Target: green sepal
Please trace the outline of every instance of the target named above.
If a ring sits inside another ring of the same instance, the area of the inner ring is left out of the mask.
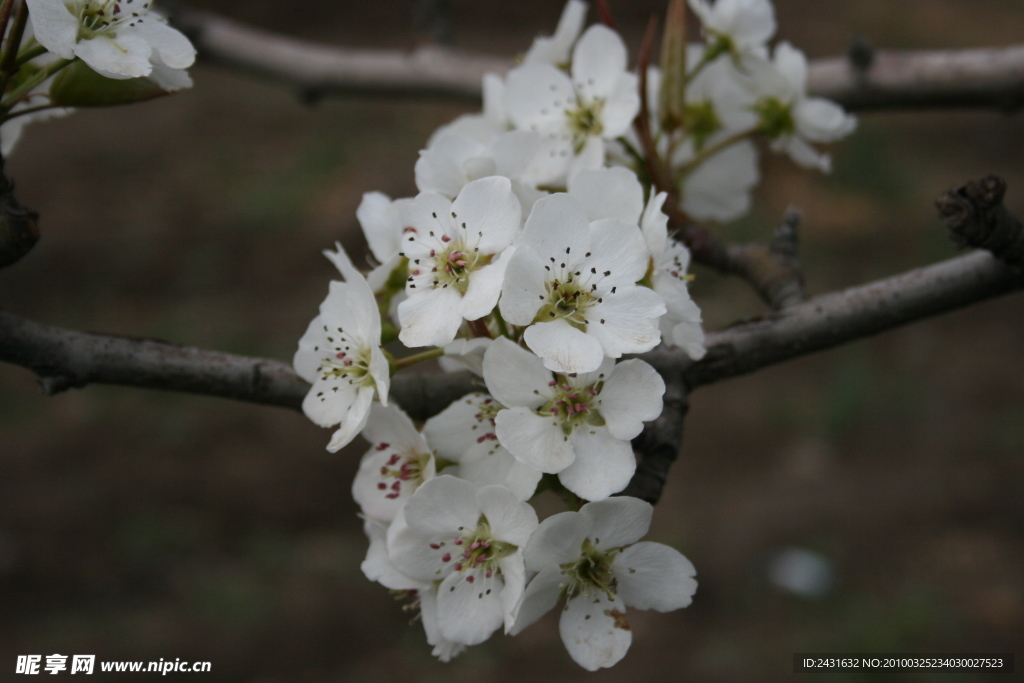
[[[66,107],[101,107],[135,103],[150,100],[169,93],[147,77],[120,80],[111,79],[98,74],[81,60],[77,60],[56,76],[51,85],[49,93],[53,104]]]

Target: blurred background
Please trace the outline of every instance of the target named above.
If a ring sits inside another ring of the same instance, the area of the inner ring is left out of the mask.
[[[363,444],[334,456],[323,450],[330,435],[295,412],[209,398],[99,385],[43,398],[28,370],[0,365],[0,679],[11,680],[16,654],[96,654],[100,660],[208,660],[213,672],[178,678],[242,682],[558,680],[789,681],[793,652],[1012,652],[1024,639],[1024,318],[1017,294],[695,392],[683,446],[649,538],[680,548],[697,566],[700,586],[692,607],[670,614],[631,612],[635,644],[616,669],[588,675],[564,653],[553,614],[515,638],[496,637],[445,666],[431,659],[422,631],[383,588],[366,582],[358,568],[366,547],[349,489]],[[462,104],[356,97],[305,105],[288,89],[200,63],[188,93],[129,107],[85,112],[29,128],[7,165],[23,203],[41,212],[42,240],[26,259],[0,273],[0,308],[48,323],[289,360],[334,271],[319,252],[339,239],[356,254],[365,250],[353,213],[365,191],[411,196],[416,155],[433,129],[470,108]],[[804,210],[802,253],[811,295],[849,286],[955,255],[931,204],[938,192],[991,172],[1007,178],[1010,209],[1024,215],[1024,119],[993,112],[866,113],[856,134],[834,149],[835,171],[822,177],[766,153],[753,214],[719,231],[734,239],[766,239],[789,203]],[[1024,11],[1016,0],[776,1],[780,35],[815,57],[842,54],[854,36],[892,48],[959,48],[1024,43]],[[413,0],[355,2],[195,0],[190,4],[289,35],[349,46],[410,48],[422,37]],[[449,0],[456,46],[513,57],[557,24],[561,2]],[[693,291],[710,331],[763,310],[745,286],[698,267]],[[633,56],[648,16],[665,12],[663,2],[610,0]],[[885,680],[988,680],[983,676],[902,673]],[[883,680],[854,673],[822,676],[827,681]]]

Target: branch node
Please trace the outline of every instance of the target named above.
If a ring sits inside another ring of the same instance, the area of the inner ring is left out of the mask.
[[[88,383],[66,374],[55,374],[53,375],[41,375],[38,379],[38,383],[42,394],[46,396],[53,396],[73,388],[83,388]]]
[[[1007,264],[1019,267],[1024,266],[1024,229],[1019,220],[1008,211],[1002,202],[1006,191],[1006,183],[1002,178],[992,175],[979,180],[973,180],[956,189],[945,192],[935,200],[940,215],[949,228],[951,237],[959,248],[973,247],[985,249]]]
[[[40,237],[37,213],[20,205],[14,195],[15,183],[3,173],[3,161],[0,157],[0,268],[10,266],[19,260],[31,250]]]

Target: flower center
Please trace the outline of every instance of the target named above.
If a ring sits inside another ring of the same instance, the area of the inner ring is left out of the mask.
[[[599,300],[593,294],[593,290],[583,287],[573,274],[569,274],[567,280],[554,279],[546,283],[547,294],[546,303],[538,312],[534,322],[545,322],[560,318],[565,320],[573,327],[585,332],[588,321],[586,317],[587,310]]]
[[[773,97],[768,97],[760,100],[753,106],[753,110],[759,117],[758,130],[769,138],[776,138],[786,134],[790,134],[795,131],[796,125],[791,113],[791,105]]]
[[[553,416],[560,421],[564,434],[568,436],[580,425],[600,426],[606,424],[598,409],[600,401],[596,399],[603,385],[604,375],[599,375],[599,382],[585,387],[573,387],[566,376],[557,373],[554,380],[548,384],[554,388],[554,397],[538,409],[538,414],[544,416]],[[574,373],[567,377],[576,377]]]
[[[493,539],[489,524],[485,516],[481,515],[477,527],[467,532],[463,527],[459,528],[460,535],[452,539],[450,547],[446,541],[435,542],[430,544],[431,549],[443,551],[442,562],[451,563],[454,571],[464,573],[466,581],[471,583],[475,581],[474,573],[478,570],[483,572],[486,578],[491,578],[495,572],[501,574],[497,561],[517,550],[517,546]]]
[[[394,452],[380,471],[381,480],[377,485],[377,489],[381,491],[388,491],[384,498],[395,499],[401,495],[404,483],[414,491],[424,480],[424,474],[431,456],[427,454],[416,453],[404,455]],[[382,443],[375,446],[376,450],[385,450],[390,448],[390,444]],[[390,483],[386,481],[390,479],[394,480]]]
[[[588,595],[591,588],[595,588],[605,593],[610,600],[614,600],[617,586],[617,582],[612,567],[612,563],[619,550],[603,551],[597,549],[590,540],[586,539],[582,544],[580,556],[576,561],[560,565],[563,574],[566,578],[565,582],[560,585],[565,595],[570,599],[580,594]]]
[[[332,331],[325,324],[324,331],[327,335],[327,340],[330,346],[326,348],[315,346],[313,350],[323,354],[319,370],[324,380],[332,378],[344,379],[351,385],[367,385],[373,381],[369,373],[370,349],[355,347],[341,326]]]
[[[79,18],[79,29],[77,40],[87,40],[101,33],[111,37],[116,36],[114,29],[125,23],[132,27],[138,23],[142,23],[151,3],[147,0],[140,2],[132,0],[80,0],[78,3],[66,3],[68,10]]]
[[[589,138],[599,136],[603,131],[603,125],[600,116],[605,101],[597,99],[588,105],[583,104],[574,110],[565,110],[568,118],[568,128],[572,134],[575,152],[579,155]]]
[[[712,102],[708,101],[700,101],[685,105],[685,119],[687,127],[692,137],[695,150],[699,151],[709,137],[723,127]]]

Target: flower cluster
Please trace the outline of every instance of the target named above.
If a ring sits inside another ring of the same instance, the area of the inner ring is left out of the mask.
[[[27,123],[66,114],[74,107],[107,106],[142,101],[191,87],[192,82],[186,70],[194,61],[196,52],[189,40],[152,7],[152,0],[25,0],[30,15],[27,26],[11,22],[12,28],[4,38],[3,52],[19,65],[17,71],[7,84],[0,110],[0,147],[4,157],[12,151]]]
[[[434,133],[414,167],[419,195],[394,200],[378,192],[365,194],[357,214],[377,266],[364,278],[341,248],[326,253],[342,273],[298,346],[295,369],[313,385],[302,408],[319,425],[337,427],[327,449],[337,451],[361,433],[370,444],[353,485],[371,545],[362,568],[369,578],[410,599],[436,655],[446,661],[499,630],[516,634],[564,599],[560,632],[571,657],[588,670],[611,666],[624,656],[631,640],[625,607],[670,611],[688,605],[696,588],[693,566],[679,552],[661,544],[640,542],[650,523],[652,507],[639,499],[621,496],[637,469],[631,442],[663,410],[664,381],[640,355],[663,343],[696,360],[705,354],[701,312],[689,294],[689,249],[668,230],[673,216],[722,220],[742,214],[757,176],[755,141],[759,138],[806,166],[827,170],[827,158],[810,146],[849,134],[854,121],[831,103],[805,96],[805,58],[790,45],[766,46],[776,27],[769,0],[690,0],[691,8],[703,23],[705,43],[684,47],[685,59],[646,73],[649,120],[646,143],[633,129],[643,100],[620,36],[602,24],[584,29],[585,4],[569,0],[554,36],[539,38],[507,76],[485,76],[483,112],[460,117]],[[446,371],[470,370],[486,389],[459,399],[418,428],[388,397],[390,374],[415,363],[437,358]],[[545,490],[561,495],[572,509],[539,522],[529,501]],[[671,177],[667,185],[644,171],[652,154]]]

